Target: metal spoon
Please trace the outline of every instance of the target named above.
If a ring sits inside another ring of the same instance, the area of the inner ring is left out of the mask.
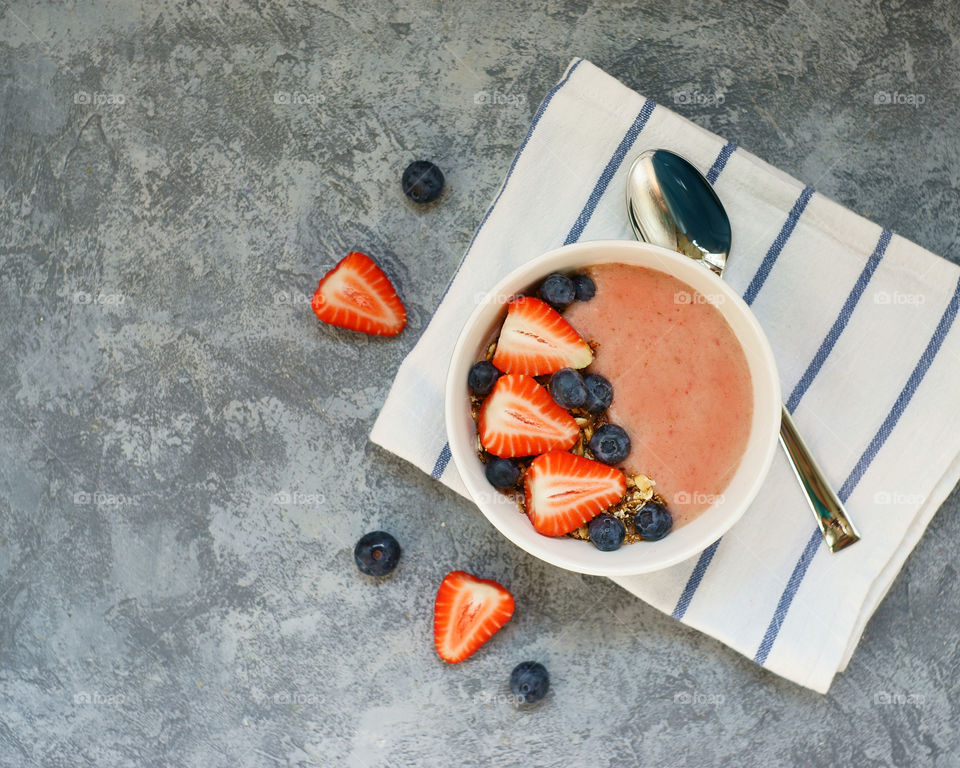
[[[721,278],[731,248],[732,236],[729,219],[710,183],[684,158],[664,149],[644,151],[632,164],[627,174],[626,199],[629,218],[637,239],[675,250],[701,262]],[[787,409],[783,406],[780,433],[781,443],[829,548],[835,552],[859,540],[859,534],[848,517],[844,506],[829,484],[797,430]]]

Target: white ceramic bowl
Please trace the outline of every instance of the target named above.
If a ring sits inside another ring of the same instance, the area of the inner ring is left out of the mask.
[[[524,264],[494,286],[470,317],[460,335],[450,361],[445,394],[445,421],[453,461],[477,506],[502,534],[526,551],[554,565],[582,573],[611,576],[644,573],[667,567],[696,555],[720,537],[741,517],[759,490],[775,453],[780,421],[781,397],[776,366],[768,341],[753,314],[739,296],[709,270],[685,256],[649,244],[626,241],[592,241],[573,244],[553,250]],[[484,466],[476,454],[476,428],[470,414],[467,380],[470,367],[482,357],[487,345],[497,337],[510,296],[528,291],[552,271],[571,271],[600,263],[623,263],[648,267],[669,273],[709,298],[722,297],[711,302],[727,320],[743,348],[752,376],[754,405],[752,429],[739,468],[719,500],[691,522],[670,532],[662,541],[628,544],[613,552],[602,552],[590,543],[566,537],[548,537],[538,533],[520,509],[493,488],[484,477]]]

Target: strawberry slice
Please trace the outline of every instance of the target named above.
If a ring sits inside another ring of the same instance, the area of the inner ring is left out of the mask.
[[[567,411],[557,404],[547,390],[529,376],[509,374],[500,377],[483,403],[478,417],[478,431],[482,446],[495,457],[508,458],[534,455],[555,449],[568,449],[576,443],[579,435],[579,428],[575,420]]]
[[[530,297],[519,297],[509,304],[506,318],[501,329],[493,364],[503,372],[536,376],[552,373],[565,367],[582,368],[590,364],[593,358],[592,350],[586,342],[558,312],[541,300]]]
[[[399,333],[406,325],[406,311],[388,278],[370,257],[360,252],[351,252],[322,278],[312,300],[312,308],[321,321],[336,326],[373,335],[393,336]]]
[[[626,481],[622,471],[593,460],[562,451],[555,451],[538,456],[530,465],[524,477],[526,511],[537,531],[548,536],[558,536],[571,532],[620,500],[625,493]]]
[[[495,633],[511,619],[514,608],[514,599],[506,589],[495,581],[480,579],[463,571],[453,571],[445,576],[436,595],[434,625],[436,649],[441,658],[450,663],[458,663],[469,657]]]

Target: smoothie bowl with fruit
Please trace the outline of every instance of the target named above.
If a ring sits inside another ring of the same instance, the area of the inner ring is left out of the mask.
[[[776,368],[768,342],[753,315],[736,293],[701,265],[671,251],[643,243],[602,241],[568,245],[532,260],[503,279],[482,300],[466,324],[454,349],[446,385],[446,423],[451,454],[469,493],[486,516],[507,538],[537,557],[569,570],[608,576],[643,573],[673,565],[705,549],[737,521],[758,492],[772,460],[779,428],[780,392]]]

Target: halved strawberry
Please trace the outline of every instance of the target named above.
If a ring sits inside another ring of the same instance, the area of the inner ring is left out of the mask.
[[[526,511],[537,531],[548,536],[558,536],[571,532],[620,500],[625,493],[626,481],[622,471],[593,460],[562,451],[555,451],[538,456],[530,465],[524,477]]]
[[[553,400],[548,391],[529,376],[509,374],[500,377],[483,403],[478,417],[478,431],[481,443],[486,450],[495,456],[506,458],[535,455],[549,450],[571,448],[579,437],[579,428],[573,417]]]
[[[373,335],[397,335],[406,325],[406,311],[388,278],[370,257],[360,252],[351,252],[322,278],[312,300],[312,307],[318,318],[325,323]]]
[[[588,344],[558,312],[541,300],[523,296],[509,303],[507,316],[501,329],[496,352],[491,362],[503,372],[537,376],[555,372],[565,367],[582,368],[592,363],[593,355]]]
[[[436,649],[441,658],[450,663],[458,663],[469,657],[495,633],[511,619],[514,608],[514,599],[506,589],[495,581],[480,579],[463,571],[453,571],[445,576],[436,595],[434,625]]]

